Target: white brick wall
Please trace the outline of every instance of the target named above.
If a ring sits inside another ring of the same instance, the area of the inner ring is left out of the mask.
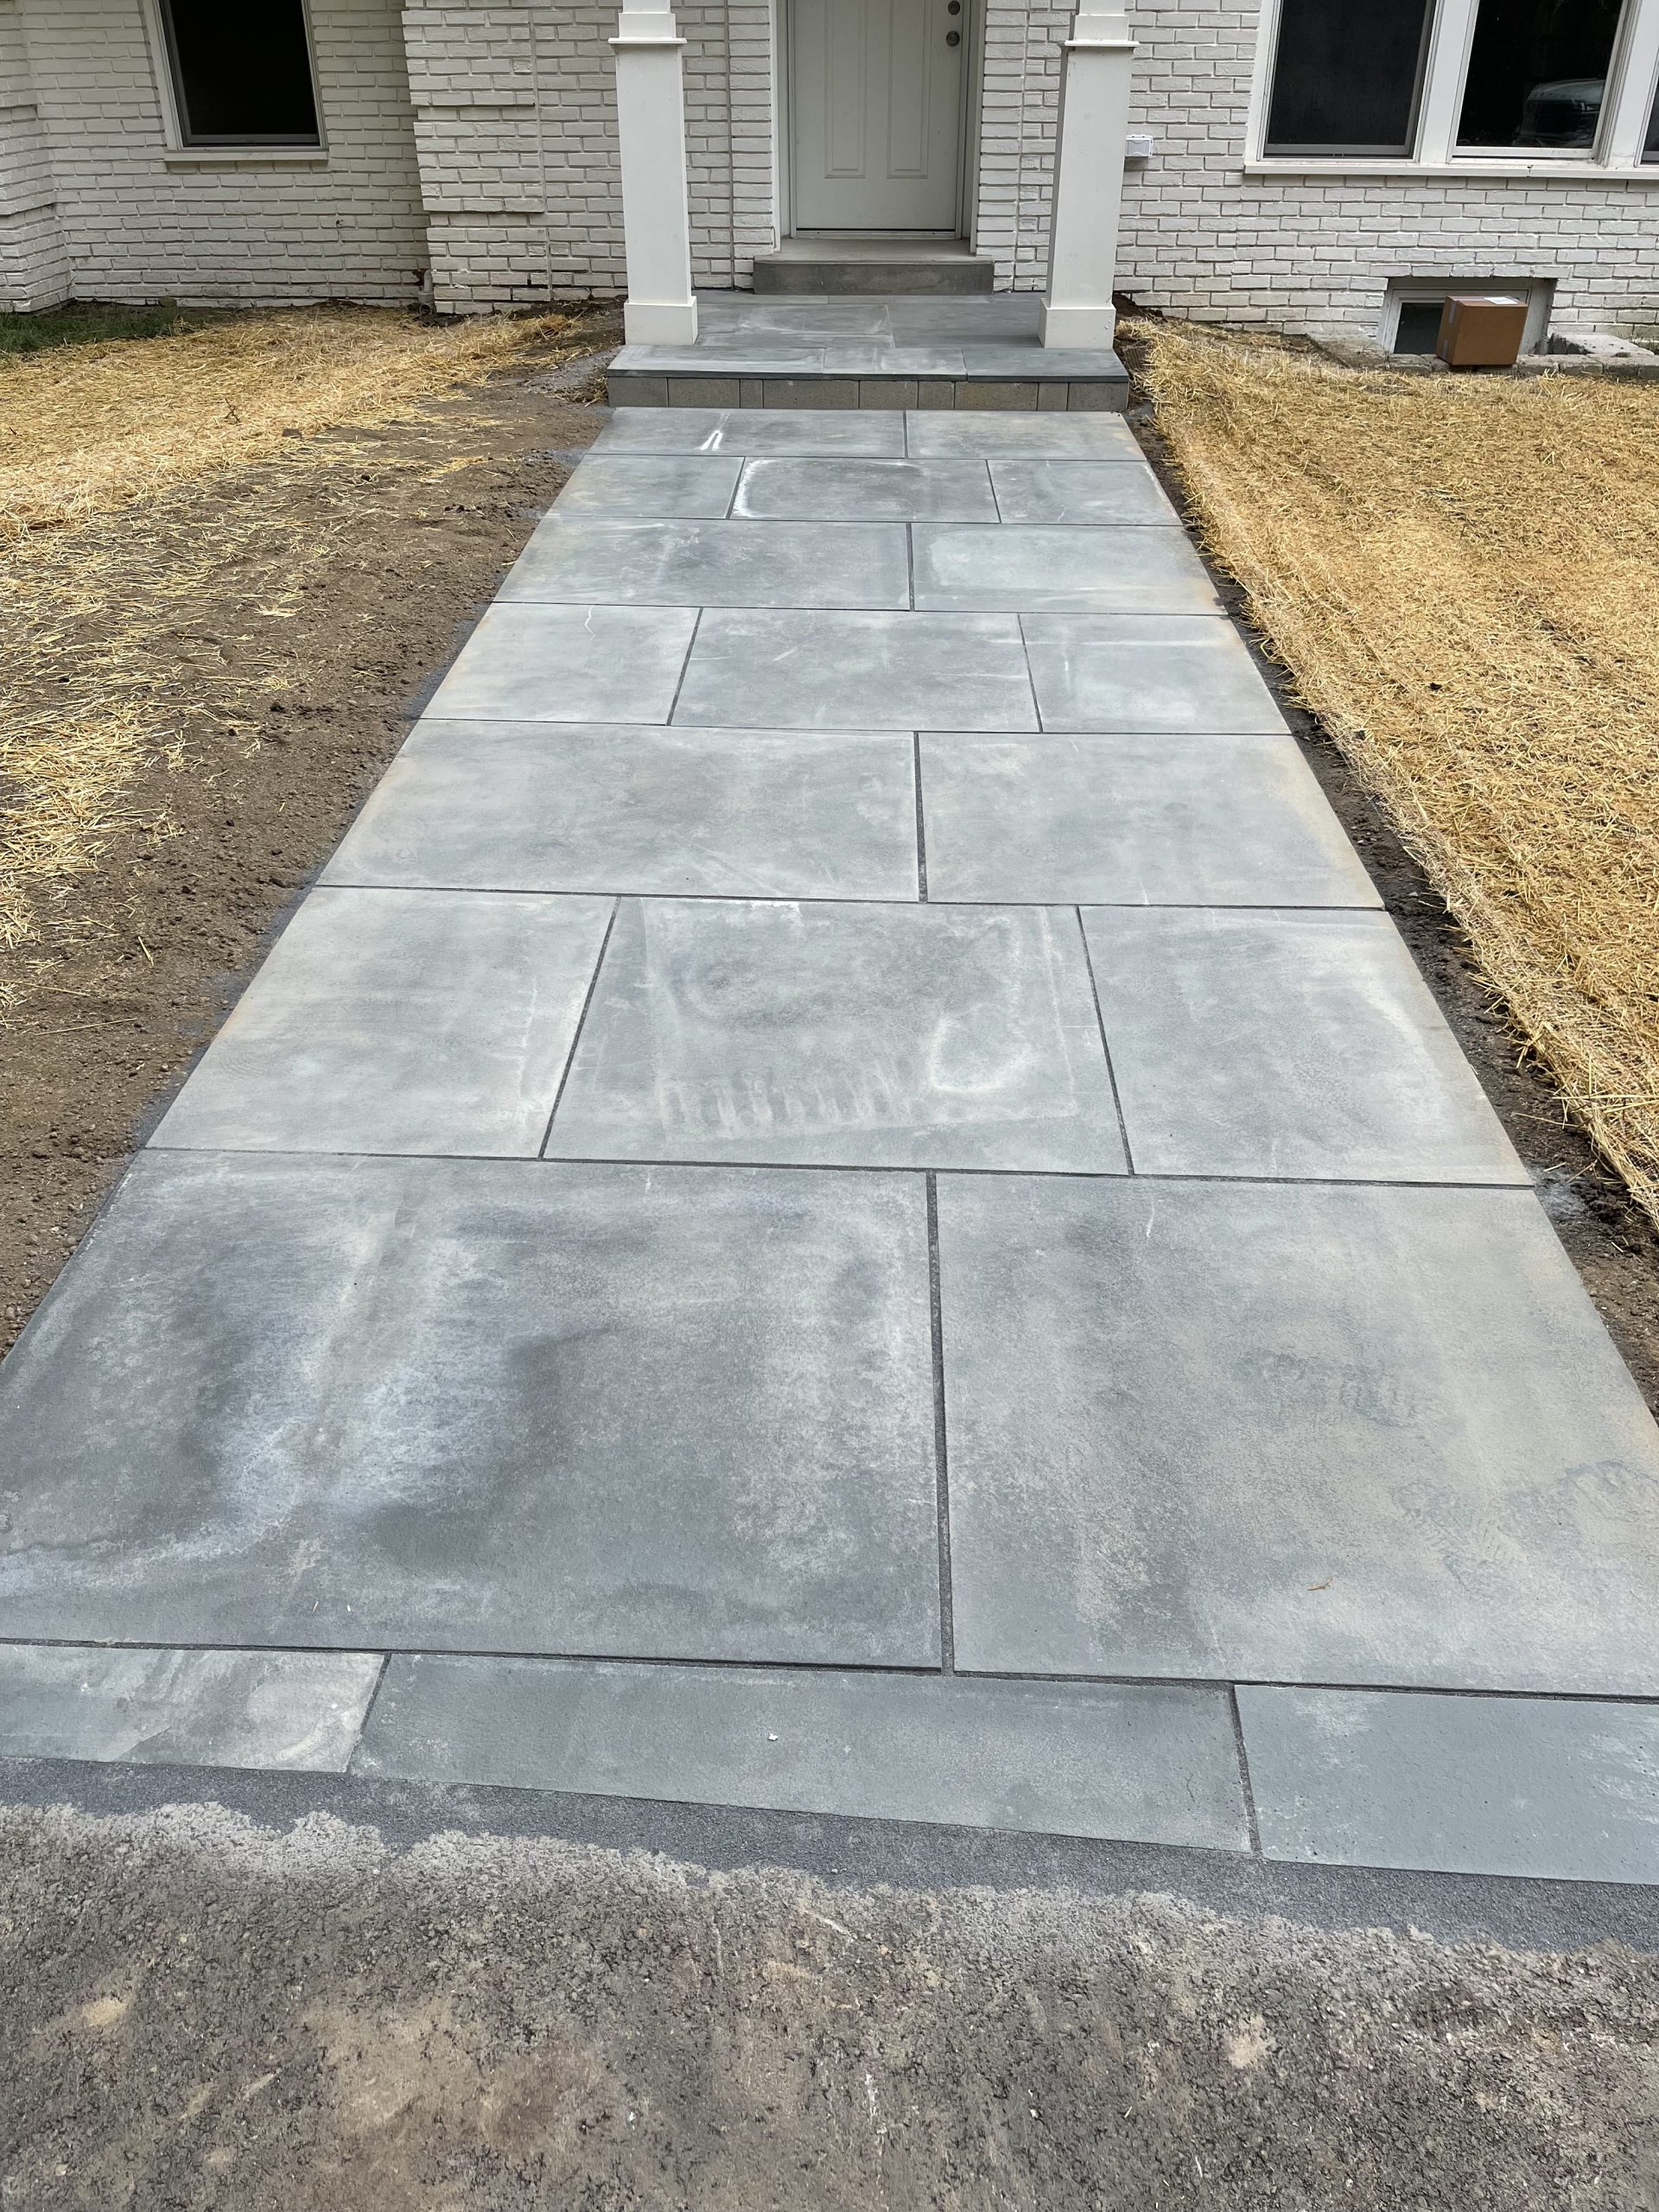
[[[0,0],[0,311],[29,312],[59,303],[69,296],[69,267],[46,131],[38,111],[29,56],[16,0]]]
[[[620,292],[625,283],[614,124],[613,0],[312,0],[328,154],[325,164],[168,162],[140,0],[0,0],[0,302],[65,296],[209,300],[407,299],[429,265],[439,308],[453,313]],[[1261,0],[1130,0],[1137,51],[1134,123],[1157,138],[1152,163],[1128,173],[1119,286],[1165,311],[1294,331],[1376,333],[1390,278],[1524,276],[1554,281],[1556,324],[1659,337],[1659,189],[1627,180],[1246,175],[1243,158]],[[775,236],[772,108],[778,88],[770,0],[682,0],[695,276],[702,288],[743,287]],[[1060,49],[1071,12],[1050,0],[982,0],[984,63],[971,233],[1005,288],[1043,282]]]
[[[1130,1],[1136,52],[1133,127],[1152,130],[1158,143],[1151,163],[1128,171],[1119,262],[1119,288],[1164,312],[1294,332],[1376,336],[1389,278],[1526,277],[1554,280],[1554,327],[1616,330],[1637,337],[1659,337],[1659,181],[1247,176],[1243,159],[1261,0],[1219,0],[1166,5]],[[1042,282],[1033,226],[1031,257],[1020,263],[1016,282]]]
[[[311,11],[327,153],[322,162],[228,162],[205,153],[169,157],[142,0],[21,0],[36,98],[49,143],[73,291],[77,297],[143,302],[165,296],[195,303],[303,302],[331,298],[391,302],[415,299],[428,257],[413,125],[395,0],[312,0]]]

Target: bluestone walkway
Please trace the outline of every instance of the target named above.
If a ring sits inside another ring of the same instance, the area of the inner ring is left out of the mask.
[[[1659,1440],[1495,1118],[1124,423],[1108,414],[630,410],[617,414],[531,543],[390,771],[0,1376],[0,1751],[297,1767],[963,1822],[1387,1866],[1647,1880],[1659,1873]]]

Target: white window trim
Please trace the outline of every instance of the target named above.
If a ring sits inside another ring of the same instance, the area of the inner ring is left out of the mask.
[[[1609,74],[1611,99],[1605,102],[1598,144],[1586,159],[1583,153],[1459,149],[1455,142],[1479,0],[1435,0],[1414,149],[1410,154],[1387,156],[1319,154],[1272,156],[1264,151],[1282,0],[1264,0],[1253,73],[1246,137],[1245,169],[1251,175],[1339,174],[1386,177],[1421,176],[1604,180],[1611,173],[1630,181],[1659,182],[1659,164],[1643,162],[1643,149],[1659,79],[1659,0],[1629,0]]]
[[[176,92],[172,58],[160,0],[139,0],[162,123],[165,148],[163,164],[169,168],[225,164],[272,163],[323,164],[328,160],[327,137],[309,0],[300,0],[317,118],[318,140],[315,144],[264,143],[220,144],[190,143],[185,138]]]

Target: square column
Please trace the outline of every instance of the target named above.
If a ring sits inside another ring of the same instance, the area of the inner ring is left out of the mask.
[[[697,308],[692,289],[683,77],[683,40],[678,37],[674,16],[667,6],[623,7],[611,46],[615,55],[621,188],[628,289],[625,309],[625,334],[628,344],[690,346],[697,337]]]
[[[1130,63],[1135,48],[1122,10],[1095,8],[1085,0],[1074,18],[1071,38],[1065,43],[1051,213],[1049,270],[1039,323],[1046,347],[1109,350],[1113,346],[1116,319],[1112,302],[1129,107]]]

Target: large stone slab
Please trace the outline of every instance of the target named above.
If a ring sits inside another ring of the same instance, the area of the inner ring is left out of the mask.
[[[1528,1174],[1389,918],[1381,913],[1112,908],[1085,910],[1084,922],[1131,1155],[1138,1173],[1526,1185]]]
[[[996,458],[989,465],[1000,515],[1004,524],[1080,526],[1179,526],[1175,512],[1150,467],[1125,454],[1113,460]]]
[[[904,530],[895,524],[776,523],[739,520],[621,520],[582,515],[567,518],[556,509],[537,530],[500,591],[500,601],[695,607],[703,606],[903,608],[909,605],[909,552]],[[904,463],[849,464],[904,467]]]
[[[994,524],[998,513],[985,463],[975,459],[939,461],[765,458],[747,461],[738,488],[734,512],[744,517],[793,517],[906,524],[928,519]]]
[[[947,1176],[938,1192],[956,1646],[959,1667],[1004,1672],[1437,1686],[1651,1695],[1659,1688],[1659,1435],[1535,1198],[1517,1192]]]
[[[107,1649],[84,1645],[0,1643],[0,1756],[344,1773],[385,1664],[378,1653]]]
[[[1291,738],[1259,734],[1191,741],[1136,735],[1018,737],[950,734],[920,739],[929,895],[937,899],[1229,906],[1378,906],[1379,896]]]
[[[413,1160],[297,1160],[143,1154],[0,1374],[7,1529],[0,1536],[0,1626],[9,1637],[546,1652],[929,1667],[939,1658],[938,1583],[926,1218],[921,1179]]]
[[[934,459],[976,455],[987,459],[1140,460],[1141,452],[1128,426],[1117,415],[1067,413],[1052,410],[1031,413],[961,408],[949,412],[913,411],[906,416],[906,452],[912,459]]]
[[[1242,639],[1230,621],[1218,616],[1105,613],[1076,615],[1037,613],[1023,617],[1022,626],[1044,728],[1070,733],[1117,732],[1131,734],[1213,734],[1282,731],[1286,724]]]
[[[905,734],[679,730],[631,726],[448,722],[428,717],[413,732],[326,869],[324,881],[569,893],[599,891],[718,896],[914,899],[918,874],[912,742]]]
[[[905,426],[903,416],[815,410],[632,407],[616,410],[592,450],[595,457],[621,453],[728,454],[791,454],[809,455],[905,455]]]
[[[741,455],[720,454],[656,454],[608,451],[587,454],[559,494],[556,511],[565,518],[578,514],[647,518],[716,518],[728,515],[741,466]]]
[[[1521,1877],[1659,1884],[1659,1707],[1579,1699],[1541,1700],[1242,1686],[1237,1697],[1263,1853],[1272,1859]]]
[[[302,904],[151,1140],[161,1147],[534,1156],[539,1148],[612,914],[607,898],[548,899],[424,891],[319,888]]]
[[[551,1157],[1122,1172],[1123,1152],[1080,934],[1071,912],[1031,908],[626,901],[620,909],[546,1148]]]
[[[692,609],[607,606],[537,606],[496,604],[487,610],[429,703],[429,712],[448,718],[628,722],[667,721],[698,617]]]
[[[914,603],[918,608],[951,611],[1124,611],[1214,613],[1218,603],[1201,561],[1180,530],[1020,525],[1005,522],[1001,528],[918,524],[914,531]]]
[[[674,714],[676,724],[745,728],[1036,729],[1038,723],[1017,618],[1011,616],[715,611],[702,616]]]
[[[1052,1684],[934,1675],[418,1656],[394,1659],[353,1771],[366,1775],[991,1827],[1227,1849],[1249,1847],[1230,1705],[1224,1691],[1152,1685]]]

